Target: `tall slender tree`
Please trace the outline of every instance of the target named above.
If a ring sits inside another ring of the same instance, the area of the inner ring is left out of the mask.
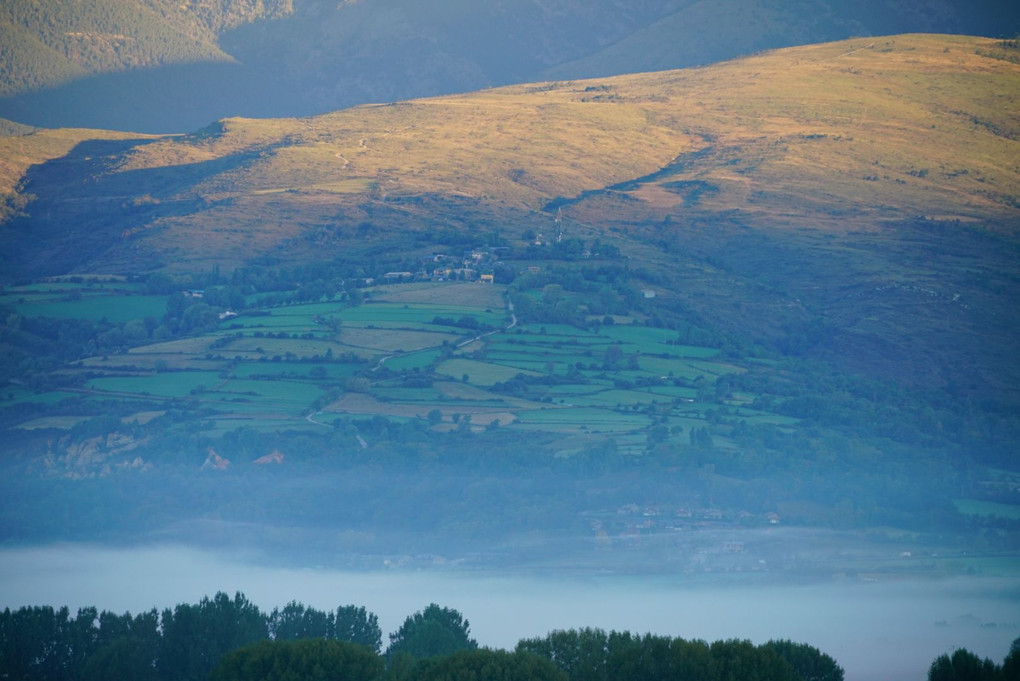
[[[478,648],[477,643],[470,635],[470,624],[458,611],[432,603],[423,610],[407,617],[399,629],[390,635],[390,644],[387,650],[388,657],[401,653],[406,653],[417,659],[449,654],[459,650]]]

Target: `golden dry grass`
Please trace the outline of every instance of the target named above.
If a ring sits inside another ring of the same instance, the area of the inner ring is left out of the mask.
[[[890,216],[930,214],[972,217],[1017,210],[1020,193],[1020,65],[983,55],[996,49],[996,41],[965,37],[913,35],[851,41],[782,50],[705,68],[584,81],[517,86],[384,106],[360,107],[304,120],[226,120],[221,136],[194,141],[169,140],[163,144],[173,148],[190,145],[216,155],[262,150],[250,164],[208,182],[207,191],[235,195],[285,188],[312,193],[337,185],[353,190],[362,181],[362,199],[374,191],[389,196],[428,194],[461,195],[535,210],[554,197],[567,197],[651,174],[679,156],[710,147],[710,153],[671,179],[708,181],[721,191],[703,199],[705,209],[742,209],[782,218],[821,212]],[[682,199],[651,184],[636,195],[669,211],[684,207]],[[161,145],[148,145],[143,152],[159,155]]]
[[[343,231],[346,216],[366,206],[409,197],[458,197],[485,205],[490,209],[539,210],[555,197],[568,198],[653,174],[679,158],[683,166],[623,189],[635,202],[597,196],[568,209],[593,225],[618,213],[644,218],[738,210],[759,224],[857,228],[890,219],[921,215],[1011,222],[1020,216],[1020,68],[993,39],[908,34],[786,49],[702,68],[580,81],[523,85],[386,105],[364,106],[304,119],[225,119],[204,134],[164,139],[134,148],[112,172],[195,168],[195,178],[171,198],[196,201],[199,210],[131,228],[132,249],[178,255],[177,262],[196,256],[240,261],[273,249],[289,247],[323,225]],[[27,143],[0,139],[1,178],[9,187],[32,159],[52,157],[90,133],[52,133],[35,137],[38,147],[15,149]],[[712,189],[696,196],[669,187],[671,182],[696,182]]]
[[[0,197],[6,196],[15,197],[18,193],[22,179],[31,166],[65,156],[82,142],[92,140],[121,140],[153,137],[129,133],[89,129],[64,128],[52,130],[39,130],[26,135],[0,136]],[[11,214],[10,207],[0,204],[0,220],[5,219]]]
[[[392,285],[375,287],[372,292],[373,300],[395,303],[416,304],[439,304],[498,309],[504,308],[505,286],[489,285],[473,282],[467,283],[450,283],[439,285],[432,283],[418,285],[408,284]]]
[[[341,332],[341,341],[348,346],[386,352],[410,352],[440,345],[445,341],[454,342],[460,338],[454,334],[449,334],[399,329],[375,329],[348,327]]]

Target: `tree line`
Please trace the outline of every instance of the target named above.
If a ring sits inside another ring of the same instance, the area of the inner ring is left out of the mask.
[[[832,658],[809,645],[774,640],[762,645],[736,640],[710,642],[589,628],[552,632],[545,636],[521,640],[512,651],[481,648],[470,632],[470,624],[459,611],[433,604],[406,618],[384,649],[377,617],[363,607],[347,605],[330,612],[294,602],[266,613],[239,592],[232,598],[221,592],[196,604],[179,604],[173,608],[121,615],[92,607],[79,609],[74,617],[67,607],[33,606],[0,612],[0,678],[16,681],[268,681],[480,681],[487,678],[514,681],[615,681],[624,679],[722,681],[843,681],[843,670]]]
[[[160,613],[155,609],[133,615],[99,611],[94,607],[80,608],[74,617],[66,607],[34,606],[0,612],[0,678],[29,681],[87,681],[116,678],[125,681],[188,681],[206,679],[224,654],[252,643],[267,640],[281,641],[311,638],[327,641],[343,641],[378,654],[382,646],[377,617],[362,607],[347,605],[326,613],[294,602],[266,614],[239,592],[232,598],[221,592],[196,604],[179,604]]]
[[[988,658],[982,658],[965,648],[958,649],[952,653],[938,656],[932,663],[928,672],[928,681],[1020,681],[1020,637],[1012,642],[1009,652],[1000,666]]]
[[[221,592],[196,604],[179,604],[173,608],[121,615],[92,607],[80,608],[74,617],[66,607],[31,606],[0,612],[0,678],[14,681],[291,681],[631,681],[844,681],[844,671],[833,658],[808,644],[776,639],[760,645],[744,640],[705,641],[589,628],[553,631],[544,636],[520,640],[512,651],[481,648],[471,634],[469,621],[457,610],[432,604],[408,617],[389,637],[385,651],[377,616],[360,606],[346,605],[327,612],[295,602],[265,613],[238,591],[233,598]],[[1020,639],[1016,639],[1001,665],[962,648],[935,658],[928,671],[928,681],[1020,681]]]

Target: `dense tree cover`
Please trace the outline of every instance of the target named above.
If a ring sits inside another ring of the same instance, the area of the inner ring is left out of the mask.
[[[568,681],[568,676],[551,661],[527,652],[484,649],[458,650],[446,655],[423,660],[408,670],[407,677],[408,681]]]
[[[1012,643],[1009,651],[1002,665],[1001,670],[1005,681],[1015,681],[1020,680],[1020,639],[1015,639]]]
[[[383,666],[378,657],[382,639],[376,615],[359,606],[341,606],[334,612],[322,612],[295,602],[266,614],[239,592],[232,598],[221,592],[196,604],[183,603],[158,613],[155,609],[133,616],[83,607],[73,617],[67,608],[28,607],[0,612],[0,678],[19,680],[76,680],[129,679],[136,681],[204,681],[226,653],[269,639],[278,642],[318,641],[321,646],[255,647],[245,658],[247,666],[272,665],[273,660],[314,657],[318,666],[362,664],[364,669]],[[234,679],[241,663],[235,660],[217,672],[222,679]],[[353,678],[373,678],[359,674]]]
[[[844,673],[842,669],[833,658],[808,644],[795,642],[788,640],[772,640],[765,645],[775,652],[791,666],[802,681],[843,681]]]
[[[552,661],[567,674],[570,681],[615,681],[619,679],[642,679],[648,681],[704,681],[738,679],[745,681],[804,681],[821,680],[842,681],[843,672],[833,659],[810,646],[777,641],[757,646],[748,641],[732,640],[710,643],[647,634],[643,635],[588,628],[577,630],[555,631],[543,638],[525,639],[518,643],[517,652],[529,652]]]
[[[566,324],[583,328],[589,326],[588,315],[626,314],[643,308],[642,298],[634,283],[635,272],[622,265],[606,264],[589,264],[584,266],[550,266],[537,272],[524,274],[516,278],[510,292],[518,318],[527,322]],[[531,294],[536,291],[541,292],[539,297]]]
[[[760,645],[738,640],[708,642],[588,628],[553,632],[544,637],[520,640],[514,651],[480,649],[470,634],[469,622],[456,610],[433,604],[407,618],[391,638],[385,655],[379,654],[377,617],[361,608],[347,605],[330,614],[293,602],[266,615],[239,592],[233,598],[219,592],[212,598],[130,616],[85,607],[72,616],[67,608],[28,607],[0,612],[0,678],[16,681],[88,681],[104,679],[139,681],[376,681],[629,681],[633,679],[676,681],[842,681],[842,670],[833,659],[808,645],[779,640]],[[969,676],[937,676],[932,681],[977,678]]]
[[[282,609],[274,609],[268,617],[269,633],[274,640],[291,640],[311,638],[319,638],[332,639],[354,643],[367,647],[378,654],[381,648],[381,632],[376,614],[367,611],[363,606],[348,605],[339,607],[335,612],[323,612],[296,602],[291,602]]]
[[[364,607],[350,605],[338,607],[333,620],[332,636],[337,639],[363,645],[378,653],[381,649],[382,641],[382,636],[377,617],[374,613],[367,612]]]
[[[471,650],[477,648],[477,641],[470,636],[470,624],[458,611],[432,603],[424,609],[407,617],[399,629],[390,635],[390,642],[386,655],[392,657],[402,654],[408,655],[416,660],[449,654],[459,650]]]
[[[112,71],[200,61],[220,61],[227,57],[216,44],[216,33],[259,18],[284,16],[289,12],[290,2],[214,2],[187,9],[167,0],[150,0],[146,2],[6,2],[0,9],[0,23],[8,48],[0,61],[0,94],[9,95],[44,86],[55,86],[76,77]]]
[[[199,604],[179,604],[173,610],[167,609],[162,613],[161,622],[162,634],[158,656],[158,666],[161,678],[170,681],[188,681],[205,677],[224,653],[249,643],[267,638],[269,634],[266,617],[258,608],[239,593],[232,599],[222,592],[211,599],[205,597]]]
[[[0,658],[3,675],[15,679],[55,679],[74,678],[82,666],[96,650],[100,634],[94,624],[97,614],[94,608],[80,609],[76,617],[72,617],[67,607],[57,609],[47,606],[21,608],[14,612],[6,609],[0,618]]]
[[[1013,640],[1009,651],[1002,664],[998,665],[988,658],[983,658],[964,648],[957,649],[953,653],[940,655],[932,663],[928,671],[928,681],[1020,681],[1020,638]]]
[[[261,641],[230,652],[223,656],[210,676],[210,681],[328,681],[372,681],[382,677],[384,669],[383,659],[368,648],[357,644],[318,638],[290,641]]]

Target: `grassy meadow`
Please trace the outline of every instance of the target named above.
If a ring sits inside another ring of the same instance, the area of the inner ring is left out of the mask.
[[[1014,49],[992,39],[941,35],[901,35],[776,50],[702,68],[523,85],[381,105],[366,105],[302,119],[225,119],[198,134],[143,139],[113,151],[113,161],[101,166],[77,156],[76,145],[84,140],[127,139],[126,135],[84,131],[50,131],[0,139],[0,190],[10,196],[10,206],[45,205],[52,221],[75,226],[81,213],[59,201],[68,180],[62,162],[82,163],[97,179],[90,195],[101,218],[123,224],[98,263],[126,262],[142,270],[154,263],[239,264],[269,250],[291,261],[320,258],[365,241],[358,225],[371,213],[374,230],[404,232],[428,220],[430,207],[448,202],[476,208],[510,223],[555,205],[577,221],[592,224],[734,215],[763,227],[845,231],[921,216],[942,220],[1010,222],[1016,220],[1020,194],[1014,159],[1020,154],[1020,125],[1012,113],[1020,107],[1020,66]],[[37,195],[22,195],[21,181],[31,167],[41,176]],[[138,196],[124,203],[125,186],[138,188]]]
[[[717,348],[676,344],[676,332],[642,326],[637,318],[618,316],[615,324],[586,329],[560,324],[511,324],[504,287],[484,284],[418,283],[367,289],[368,297],[359,306],[334,300],[249,308],[200,335],[127,347],[122,351],[84,359],[58,369],[63,382],[76,386],[73,391],[12,389],[2,396],[3,405],[50,404],[56,413],[24,421],[20,428],[66,430],[83,421],[72,413],[58,413],[63,400],[135,404],[140,414],[168,408],[204,413],[205,428],[220,434],[243,426],[264,429],[305,428],[343,418],[374,416],[421,420],[438,429],[498,427],[546,432],[563,439],[564,452],[571,438],[614,437],[636,452],[646,446],[648,430],[657,423],[668,427],[667,437],[682,443],[707,418],[698,387],[744,368],[719,360]],[[159,316],[169,297],[146,295],[128,285],[61,282],[10,287],[0,292],[22,315],[126,322]],[[735,393],[728,405],[749,424],[793,421],[764,410],[745,408],[756,396]],[[437,318],[475,321],[472,329],[434,323]]]

